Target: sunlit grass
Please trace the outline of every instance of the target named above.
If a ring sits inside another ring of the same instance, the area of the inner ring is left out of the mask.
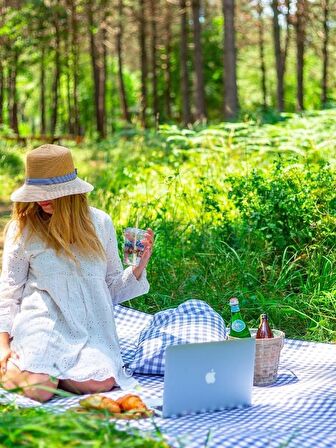
[[[57,448],[69,447],[112,448],[128,448],[132,447],[147,448],[169,448],[158,428],[153,425],[153,432],[156,436],[147,437],[135,430],[121,431],[117,429],[114,423],[107,414],[98,417],[94,414],[90,417],[78,414],[72,411],[56,414],[41,408],[20,408],[10,405],[0,406],[0,446],[13,448],[22,447]]]
[[[121,246],[123,227],[128,225],[151,226],[156,232],[155,250],[148,271],[151,287],[150,294],[133,300],[129,305],[150,313],[174,306],[190,298],[204,299],[228,321],[229,317],[228,299],[232,296],[239,296],[243,314],[251,327],[256,327],[260,312],[268,312],[272,327],[285,331],[287,337],[336,342],[336,267],[335,130],[336,111],[310,113],[303,116],[285,114],[282,121],[274,125],[261,125],[252,121],[181,130],[173,126],[163,126],[159,134],[151,132],[116,135],[113,139],[99,143],[88,142],[76,148],[70,141],[79,175],[96,186],[90,197],[92,204],[107,211],[113,219]],[[54,448],[63,447],[165,447],[159,431],[156,440],[146,439],[136,434],[130,435],[120,431],[109,420],[69,413],[54,415],[39,409],[19,409],[14,406],[0,406],[0,445],[6,447],[29,446]],[[0,144],[0,202],[5,201],[0,222],[2,228],[8,219],[7,204],[11,191],[24,179],[22,160],[26,149]]]
[[[72,147],[79,175],[96,185],[90,196],[92,204],[107,211],[113,218],[121,244],[123,227],[130,225],[144,227],[151,226],[156,232],[155,250],[149,269],[151,288],[150,295],[133,300],[130,305],[152,313],[176,305],[191,297],[207,300],[227,321],[229,317],[228,298],[234,294],[240,298],[246,318],[255,327],[260,312],[268,312],[273,325],[285,331],[288,336],[320,340],[335,340],[335,236],[336,223],[335,176],[335,138],[334,126],[336,111],[323,112],[311,112],[303,115],[283,114],[282,120],[276,124],[260,124],[256,122],[228,123],[192,129],[179,129],[175,126],[162,125],[159,133],[145,132],[120,133],[108,141],[86,143],[77,148],[72,142],[61,142]],[[16,179],[23,180],[23,173],[14,168]],[[20,149],[15,155],[22,159],[24,150]],[[10,188],[15,178],[7,175]],[[7,163],[0,171],[5,176]]]

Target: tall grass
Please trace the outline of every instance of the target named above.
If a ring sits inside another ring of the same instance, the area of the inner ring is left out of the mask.
[[[228,299],[232,296],[239,297],[243,312],[251,327],[256,327],[259,313],[268,312],[273,327],[281,329],[290,337],[324,341],[336,341],[336,265],[335,238],[336,218],[335,179],[335,127],[336,111],[332,111],[302,115],[284,114],[276,125],[261,125],[254,121],[192,129],[164,126],[159,133],[123,133],[108,141],[87,144],[73,150],[80,175],[96,185],[90,199],[92,204],[107,211],[114,220],[121,246],[123,227],[137,223],[142,227],[152,226],[156,233],[155,249],[148,269],[151,288],[150,294],[133,300],[129,305],[148,312],[153,312],[177,305],[192,296],[207,301],[229,321]],[[120,431],[106,420],[69,413],[54,415],[39,409],[17,409],[12,406],[0,406],[0,445],[5,447],[32,446],[55,448],[63,447],[152,447],[163,448],[167,446],[158,432],[156,440],[143,438],[137,434],[130,435]],[[23,181],[22,162],[23,151],[0,143],[0,201],[7,199],[14,185]]]
[[[159,134],[149,133],[123,137],[92,146],[92,154],[100,168],[92,198],[94,204],[105,209],[113,217],[121,242],[123,226],[138,223],[143,227],[151,226],[156,232],[155,251],[148,271],[152,286],[150,295],[134,300],[131,305],[151,312],[173,306],[193,296],[205,300],[229,320],[228,298],[233,295],[238,296],[250,325],[255,327],[260,312],[268,312],[273,325],[284,330],[288,336],[302,338],[331,341],[336,339],[335,326],[335,302],[336,286],[335,255],[336,202],[335,197],[335,146],[332,129],[335,111],[320,113],[312,113],[303,117],[286,114],[283,121],[275,125],[261,125],[251,122],[220,125],[207,128],[181,130],[174,126],[163,126]]]
[[[95,189],[91,196],[91,203],[106,210],[113,218],[121,245],[123,227],[137,223],[142,227],[152,226],[156,233],[155,250],[148,270],[152,289],[148,295],[132,301],[129,305],[151,312],[174,306],[191,297],[207,300],[227,321],[229,317],[228,298],[234,294],[240,298],[243,311],[251,326],[255,326],[260,312],[268,312],[272,325],[282,329],[291,337],[330,341],[335,340],[335,297],[336,293],[335,250],[336,222],[335,175],[336,159],[334,126],[336,111],[330,110],[323,112],[313,112],[302,115],[284,114],[277,124],[262,124],[252,121],[186,129],[165,125],[156,133],[150,131],[144,132],[120,133],[110,140],[98,143],[92,142],[74,150],[79,174],[95,184]],[[0,174],[8,172],[6,165],[0,164]]]
[[[168,444],[164,440],[158,428],[153,425],[153,433],[157,433],[156,438],[143,435],[133,429],[128,428],[128,432],[118,430],[113,422],[111,422],[108,414],[97,416],[93,413],[90,417],[78,414],[72,411],[56,414],[48,412],[44,409],[34,408],[16,408],[12,406],[0,406],[0,447],[15,448],[20,446],[46,448],[73,448],[77,447],[98,448],[128,448],[132,447],[145,448],[168,448]]]

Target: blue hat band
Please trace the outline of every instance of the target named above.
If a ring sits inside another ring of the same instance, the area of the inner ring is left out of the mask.
[[[58,184],[66,182],[73,180],[77,177],[77,170],[75,167],[75,170],[71,173],[60,176],[53,177],[49,178],[26,178],[25,183],[28,185],[49,185]]]

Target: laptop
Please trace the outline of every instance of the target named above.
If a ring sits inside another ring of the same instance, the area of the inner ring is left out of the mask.
[[[175,345],[166,347],[163,401],[162,416],[169,417],[219,410],[243,407],[251,405],[255,355],[255,338],[247,338],[216,342]]]

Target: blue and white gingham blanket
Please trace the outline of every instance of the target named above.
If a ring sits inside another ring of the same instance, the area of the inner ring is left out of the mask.
[[[122,421],[118,422],[119,428],[136,428],[143,432],[156,434],[158,427],[173,447],[198,448],[202,447],[213,448],[245,448],[249,447],[266,448],[336,448],[336,345],[316,343],[302,341],[286,340],[281,355],[278,380],[274,385],[267,387],[253,387],[253,405],[248,408],[214,412],[167,419],[158,418],[128,422]],[[140,331],[152,322],[153,316],[118,305],[116,312],[117,329],[125,362],[131,362],[134,356]],[[78,400],[82,397],[55,398],[43,405],[27,398],[1,391],[0,402],[14,401],[18,406],[42,406],[47,409],[59,412],[78,405]],[[135,375],[141,385],[136,391],[149,404],[162,401],[163,377],[150,375]],[[103,394],[114,398],[123,395],[125,391],[117,390]]]

